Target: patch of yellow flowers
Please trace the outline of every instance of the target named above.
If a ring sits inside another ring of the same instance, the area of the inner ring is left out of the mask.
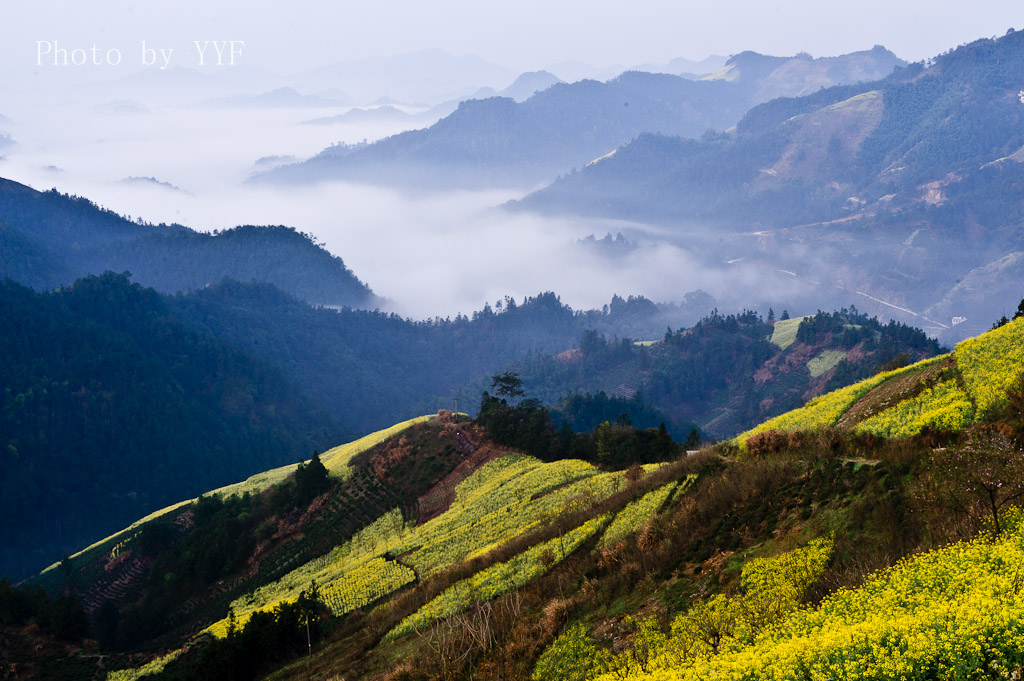
[[[614,544],[630,534],[640,529],[661,507],[677,485],[679,481],[674,481],[649,492],[639,499],[633,501],[616,514],[615,518],[605,531],[600,541],[601,546],[606,546]],[[684,484],[688,485],[696,476],[691,474]]]
[[[955,356],[966,386],[976,404],[979,418],[985,418],[1005,403],[1007,390],[1019,377],[1024,367],[1024,318],[1020,318],[978,337],[965,340],[956,347]]]
[[[805,406],[773,418],[738,436],[737,440],[744,445],[751,435],[772,430],[791,432],[804,431],[816,431],[834,425],[844,413],[871,390],[887,380],[912,372],[920,370],[945,358],[945,355],[920,361],[907,367],[881,373],[847,387],[836,390],[809,401]]]
[[[1020,678],[1024,663],[1024,513],[1015,508],[1006,513],[1005,530],[1000,537],[985,536],[912,557],[868,579],[861,588],[836,590],[815,608],[799,608],[763,628],[734,627],[734,635],[717,638],[715,647],[690,646],[680,651],[685,626],[675,624],[658,653],[636,673],[598,678],[658,681],[698,680],[809,679],[879,680]],[[760,581],[769,590],[779,588],[769,563],[743,572],[744,587]],[[702,609],[707,611],[716,599],[695,605],[684,617],[698,624]],[[720,596],[719,610],[730,599]],[[820,565],[813,559],[805,564]]]
[[[425,628],[438,619],[463,611],[476,602],[485,602],[523,585],[542,574],[569,555],[587,539],[601,529],[609,518],[609,514],[604,514],[588,521],[558,537],[536,545],[505,562],[495,564],[462,581],[457,582],[396,626],[384,639],[391,640]]]
[[[958,385],[956,379],[950,379],[925,390],[915,397],[904,401],[860,423],[856,429],[860,432],[867,432],[884,437],[910,437],[919,433],[926,425],[938,430],[958,431],[968,426],[973,422],[974,408],[969,397]]]

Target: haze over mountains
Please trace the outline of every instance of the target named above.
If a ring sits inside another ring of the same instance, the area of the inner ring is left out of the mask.
[[[111,182],[92,185],[139,197],[144,217],[132,220],[81,198],[0,182],[0,274],[39,291],[63,287],[86,275],[129,271],[134,282],[179,297],[170,310],[185,323],[282,374],[298,393],[322,405],[337,432],[364,433],[456,397],[472,404],[490,373],[517,365],[551,405],[580,387],[628,401],[643,387],[676,435],[694,425],[712,437],[726,436],[820,391],[834,376],[855,377],[902,352],[935,352],[919,338],[885,341],[882,353],[807,344],[795,375],[765,369],[777,382],[740,389],[745,377],[686,373],[682,367],[710,348],[697,343],[683,361],[671,353],[644,352],[618,339],[671,340],[671,329],[692,326],[719,306],[704,328],[740,309],[750,337],[730,340],[733,367],[763,367],[779,360],[756,316],[788,309],[797,314],[849,306],[925,328],[948,342],[989,324],[1016,303],[1023,259],[1019,236],[1024,69],[1020,33],[955,49],[927,64],[907,65],[882,47],[832,58],[766,56],[750,52],[683,66],[710,70],[700,77],[630,70],[607,81],[562,82],[554,72],[502,75],[478,60],[419,54],[425,64],[464,78],[506,78],[503,90],[474,88],[467,99],[437,100],[456,91],[437,85],[434,99],[413,107],[384,100],[307,124],[350,96],[347,87],[323,88],[314,95],[288,88],[197,100],[217,121],[258,120],[285,131],[283,150],[296,151],[340,130],[365,130],[366,120],[400,127],[451,105],[457,110],[426,129],[329,147],[304,163],[277,167],[243,188],[237,185],[253,167],[255,151],[233,149],[216,167],[178,183],[175,175],[125,172],[126,157],[110,154]],[[411,304],[374,293],[391,278],[447,313],[423,324],[363,309]],[[169,112],[145,100],[96,109],[95,120],[143,135]],[[207,92],[210,76],[184,70],[132,76],[138,84],[151,77]],[[344,249],[313,236],[326,226],[348,236],[366,267],[351,268]],[[161,218],[189,207],[228,223],[193,218],[207,233]],[[39,145],[11,144],[10,170],[42,157]],[[82,178],[81,157],[71,153],[65,170],[52,163],[41,177]],[[576,357],[588,330],[608,337],[610,351]],[[705,385],[706,390],[683,398],[665,386],[675,380]],[[376,65],[378,82],[409,61]],[[811,375],[807,364],[823,356],[827,371]],[[250,70],[242,81],[260,82],[267,74]],[[19,139],[33,127],[10,121]],[[485,301],[497,299],[506,307],[499,315]],[[146,164],[166,158],[156,153],[139,156]],[[500,192],[466,192],[496,186],[514,187]],[[572,304],[582,290],[594,304]],[[196,139],[189,153],[202,153],[203,139]],[[269,153],[260,168],[279,163]]]
[[[645,132],[696,137],[710,129],[721,130],[734,125],[751,106],[782,93],[800,94],[829,85],[878,79],[904,63],[882,47],[867,52],[817,60],[802,56],[790,59],[743,53],[728,60],[723,68],[698,82],[664,73],[628,72],[604,83],[587,80],[553,86],[519,104],[500,98],[463,103],[455,113],[425,130],[405,132],[364,148],[331,147],[303,164],[274,170],[259,180],[309,182],[337,179],[447,187],[528,186],[577,168]]]
[[[878,45],[873,49],[835,57],[773,57],[745,51],[725,60],[644,64],[642,68],[708,70],[698,78],[631,70],[606,81],[556,82],[557,72],[515,75],[482,60],[427,50],[391,58],[340,62],[331,69],[312,69],[288,86],[221,96],[221,103],[234,103],[209,116],[219,126],[250,118],[289,134],[260,136],[260,153],[249,150],[244,170],[232,144],[210,165],[209,178],[182,175],[183,165],[163,172],[120,172],[115,188],[81,172],[79,158],[56,159],[27,173],[35,185],[55,179],[117,209],[152,221],[185,222],[203,230],[271,220],[291,225],[290,210],[310,199],[319,205],[298,229],[315,234],[349,262],[356,257],[367,280],[390,278],[378,285],[394,301],[406,299],[391,286],[404,286],[393,271],[427,273],[409,252],[392,272],[371,271],[384,259],[365,253],[346,255],[354,240],[339,237],[352,228],[325,217],[331,212],[365,222],[383,213],[372,202],[346,210],[328,202],[358,182],[396,189],[399,204],[426,188],[438,211],[425,222],[440,221],[463,205],[504,202],[465,190],[502,186],[516,208],[547,216],[545,231],[571,240],[622,230],[642,248],[627,259],[637,269],[657,258],[657,276],[601,295],[640,293],[660,300],[671,287],[683,292],[702,286],[737,309],[781,300],[802,312],[854,303],[871,312],[922,325],[950,340],[980,329],[1014,299],[1011,284],[989,296],[986,282],[1004,281],[1018,259],[1012,228],[992,228],[968,257],[947,265],[940,259],[960,242],[954,234],[921,226],[936,223],[919,212],[951,213],[964,203],[943,185],[966,171],[959,165],[910,153],[923,200],[916,202],[878,180],[895,159],[868,158],[897,117],[885,100],[917,77],[917,66],[888,75],[906,64]],[[96,119],[110,120],[96,137],[110,135],[119,117],[141,134],[169,112],[117,99]],[[558,284],[524,285],[534,274],[527,263],[500,275],[522,278],[514,283],[497,282],[486,295],[477,281],[458,289],[476,289],[472,303],[433,312],[470,312],[502,289],[527,296],[539,288],[563,289]],[[179,66],[122,78],[137,86],[151,78],[165,98],[182,83],[224,82],[225,72],[206,74]],[[499,223],[467,226],[467,235],[489,234],[466,262],[491,261],[496,253],[491,241],[523,220],[492,211],[469,216],[468,221]],[[436,85],[431,96],[410,104],[408,93],[379,98],[393,78],[429,70],[460,87]],[[376,103],[331,114],[328,103],[360,100],[346,84],[360,73],[378,84]],[[971,164],[1012,163],[1017,149],[1008,138],[972,152]],[[20,170],[42,158],[39,144],[8,145],[8,168]],[[988,166],[957,185],[991,193],[1008,175]],[[902,227],[866,241],[848,229],[898,215]],[[989,118],[1004,109],[1014,85],[969,94],[976,107],[996,96]],[[927,116],[919,112],[917,135],[939,139],[947,132],[937,111]],[[247,66],[232,87],[270,86],[276,75]],[[692,171],[689,180],[664,163],[672,155],[696,168],[712,163],[714,173]],[[443,115],[446,105],[459,108],[426,129],[386,134]],[[285,200],[265,200],[265,182],[283,183]],[[830,222],[826,243],[800,225]],[[945,56],[921,74],[929,83],[952,60]],[[681,156],[670,148],[677,138],[701,139]],[[545,243],[537,248],[565,263],[569,251]],[[128,148],[103,139],[107,158],[119,158]],[[346,182],[341,192],[316,190],[315,182]],[[969,307],[978,312],[969,327],[953,328]],[[287,188],[295,183],[315,185],[301,199]],[[668,258],[682,281],[665,282]],[[255,172],[256,186],[239,189],[238,180]],[[146,154],[139,165],[161,164],[162,154]],[[1013,131],[1011,107],[998,129]],[[524,197],[524,192],[562,177],[548,188]],[[124,178],[150,177],[153,183],[123,183]],[[281,165],[321,148],[303,163]],[[872,202],[881,199],[892,204],[880,213]],[[405,225],[372,232],[400,234]],[[369,129],[384,139],[356,137]],[[197,137],[189,142],[199,154],[203,146]],[[966,68],[962,77],[983,83]],[[998,49],[1012,51],[1008,36]],[[255,158],[280,160],[254,165]],[[318,73],[331,82],[313,83]],[[408,210],[415,220],[421,204]],[[597,271],[594,260],[583,271]]]
[[[920,323],[951,338],[980,331],[1020,292],[1021,202],[1024,107],[1024,34],[1011,32],[998,40],[982,40],[936,58],[931,66],[910,66],[879,82],[826,89],[809,96],[775,100],[751,109],[730,133],[694,141],[645,134],[607,157],[525,198],[518,206],[533,210],[642,220],[666,225],[679,240],[690,241],[689,224],[713,226],[724,239],[704,253],[745,267],[783,269],[830,299],[859,291],[857,304],[876,312],[899,306],[914,311]],[[953,332],[954,318],[967,317],[968,326]]]

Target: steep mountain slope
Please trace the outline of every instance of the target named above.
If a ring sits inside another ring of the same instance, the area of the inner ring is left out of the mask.
[[[278,168],[254,179],[259,181],[302,182],[343,179],[374,183],[469,187],[505,185],[530,186],[583,165],[610,152],[643,132],[696,137],[711,129],[723,129],[735,124],[747,110],[777,89],[798,91],[886,75],[900,62],[890,52],[880,49],[823,60],[777,58],[748,53],[730,59],[722,74],[697,82],[673,75],[630,71],[604,83],[590,80],[552,85],[521,103],[505,98],[464,101],[458,110],[427,129],[406,132],[366,146],[337,145],[300,164]]]
[[[731,667],[760,679],[801,669],[920,669],[924,659],[934,678],[1021,665],[1013,568],[1020,560],[1020,511],[1011,505],[1024,483],[1016,441],[1023,433],[1024,318],[959,346],[952,355],[874,377],[860,386],[830,394],[802,411],[831,419],[786,415],[793,427],[780,446],[760,447],[747,436],[745,453],[728,444],[667,463],[608,473],[579,460],[543,461],[507,452],[472,423],[451,423],[451,414],[367,439],[371,442],[324,455],[325,469],[312,462],[273,487],[256,480],[247,496],[205,497],[112,537],[37,578],[52,589],[64,584],[85,595],[95,618],[105,597],[123,619],[112,628],[114,645],[135,647],[148,638],[171,648],[212,623],[185,648],[161,657],[141,670],[163,679],[205,678],[232,672],[239,678],[299,679],[317,675],[358,679],[703,678]],[[931,421],[932,431],[886,439],[843,431],[914,403],[922,415],[946,409],[945,384],[955,384],[971,408],[971,419]],[[536,406],[490,406],[485,432],[543,432],[523,420]],[[601,460],[604,448],[633,442],[601,429],[575,443]],[[980,464],[997,491],[990,498],[971,481]],[[71,650],[67,656],[86,672],[97,663]],[[224,560],[197,561],[213,545]],[[5,636],[20,642],[27,632],[7,627]],[[129,669],[108,678],[138,678]],[[368,511],[352,517],[351,503]],[[306,633],[315,638],[308,658]]]
[[[160,226],[132,222],[81,198],[62,195],[55,191],[40,192],[14,182],[0,179],[0,274],[37,289],[54,288],[82,276],[107,271],[130,271],[135,281],[168,293],[200,288],[220,281],[224,276],[272,283],[300,298],[319,304],[360,307],[375,304],[373,293],[348,270],[341,260],[313,242],[311,238],[286,227],[241,227],[213,235],[200,233],[178,225]]]
[[[352,432],[341,427],[282,374],[229,345],[193,330],[153,291],[128,282],[123,276],[110,274],[81,280],[57,292],[40,294],[9,281],[0,284],[0,400],[0,574],[22,578],[78,546],[160,506],[263,469],[302,458]]]
[[[777,99],[752,109],[729,135],[695,141],[647,135],[521,201],[523,208],[658,222],[678,229],[678,239],[715,261],[736,263],[738,271],[755,277],[759,267],[792,273],[830,302],[856,295],[866,309],[906,321],[927,322],[931,330],[952,341],[982,330],[1022,293],[1011,275],[1017,272],[1024,207],[1019,199],[1024,173],[1018,152],[1024,145],[1024,34],[1012,31],[999,40],[981,40],[936,58],[928,67],[912,65],[877,83],[826,89],[804,97]],[[701,251],[703,230],[728,235],[725,240]]]

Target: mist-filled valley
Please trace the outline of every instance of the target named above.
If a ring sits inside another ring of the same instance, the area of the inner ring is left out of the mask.
[[[276,167],[293,165],[339,143],[372,152],[373,142],[408,129],[426,128],[458,105],[453,92],[438,90],[432,100],[411,103],[343,105],[322,95],[265,97],[223,93],[272,86],[286,79],[239,77],[223,68],[213,77],[178,66],[162,72],[153,67],[137,75],[100,83],[57,82],[50,91],[6,108],[3,130],[16,141],[3,153],[5,176],[33,186],[83,196],[122,215],[152,223],[178,223],[206,232],[250,224],[283,224],[314,236],[387,301],[386,308],[418,319],[469,313],[506,296],[520,298],[551,289],[576,308],[601,307],[614,295],[641,295],[660,302],[679,302],[686,293],[699,289],[709,292],[729,310],[780,305],[805,309],[866,302],[835,291],[820,290],[775,271],[740,270],[730,264],[736,253],[720,253],[720,225],[690,220],[681,231],[634,220],[512,213],[504,205],[628,141],[639,132],[668,130],[659,123],[647,124],[651,113],[628,114],[596,114],[612,135],[583,153],[549,157],[541,174],[488,188],[472,182],[467,190],[459,187],[462,170],[446,169],[443,147],[438,152],[436,178],[456,173],[436,187],[411,186],[398,180],[408,166],[432,162],[430,157],[395,161],[383,175],[366,176],[371,185],[350,180],[302,185],[258,180]],[[712,115],[686,132],[697,135],[713,122],[722,127],[737,122],[748,101],[762,100],[765,77],[734,88],[725,82],[699,83],[679,77],[655,76],[638,89],[659,97],[667,115],[688,104],[687,88],[727,101],[732,113]],[[493,71],[479,76],[502,77],[480,97],[513,87],[512,74]],[[544,88],[552,81],[521,78],[520,99],[529,100],[530,87]],[[527,132],[516,143],[541,150],[550,143]],[[670,97],[655,94],[670,77],[684,88]],[[883,52],[883,63],[866,73],[876,77],[899,61]],[[621,234],[624,242],[593,248],[591,241]],[[787,60],[772,58],[762,69],[769,73]],[[539,114],[573,120],[572,110]],[[620,104],[621,93],[592,95]],[[499,159],[480,162],[516,167],[516,162]],[[598,80],[569,87],[602,88]],[[581,110],[591,105],[586,98],[572,105]],[[723,60],[701,65],[708,70],[722,66]],[[387,109],[402,116],[373,114]]]

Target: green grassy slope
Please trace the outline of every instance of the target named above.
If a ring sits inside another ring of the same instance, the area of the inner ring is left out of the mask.
[[[415,424],[428,421],[431,417],[424,416],[397,424],[391,427],[329,450],[322,455],[321,459],[331,475],[343,479],[348,473],[348,465],[352,458],[389,438],[399,434]],[[195,498],[181,501],[151,513],[121,530],[75,553],[69,557],[75,563],[92,563],[111,553],[118,546],[136,537],[142,528],[153,521],[165,518],[196,502]],[[229,496],[234,494],[257,493],[284,480],[295,471],[298,464],[291,464],[251,476],[243,481],[207,492],[211,495]],[[35,582],[51,588],[59,577],[56,573],[57,563],[45,568]]]
[[[888,437],[905,437],[915,435],[926,429],[955,432],[998,414],[1007,402],[1006,391],[1024,370],[1024,319],[1019,319],[979,337],[964,341],[950,354],[926,360],[900,369],[884,372],[846,388],[821,396],[801,408],[772,419],[739,436],[736,440],[745,445],[755,436],[771,432],[815,431],[835,427],[845,430]]]

